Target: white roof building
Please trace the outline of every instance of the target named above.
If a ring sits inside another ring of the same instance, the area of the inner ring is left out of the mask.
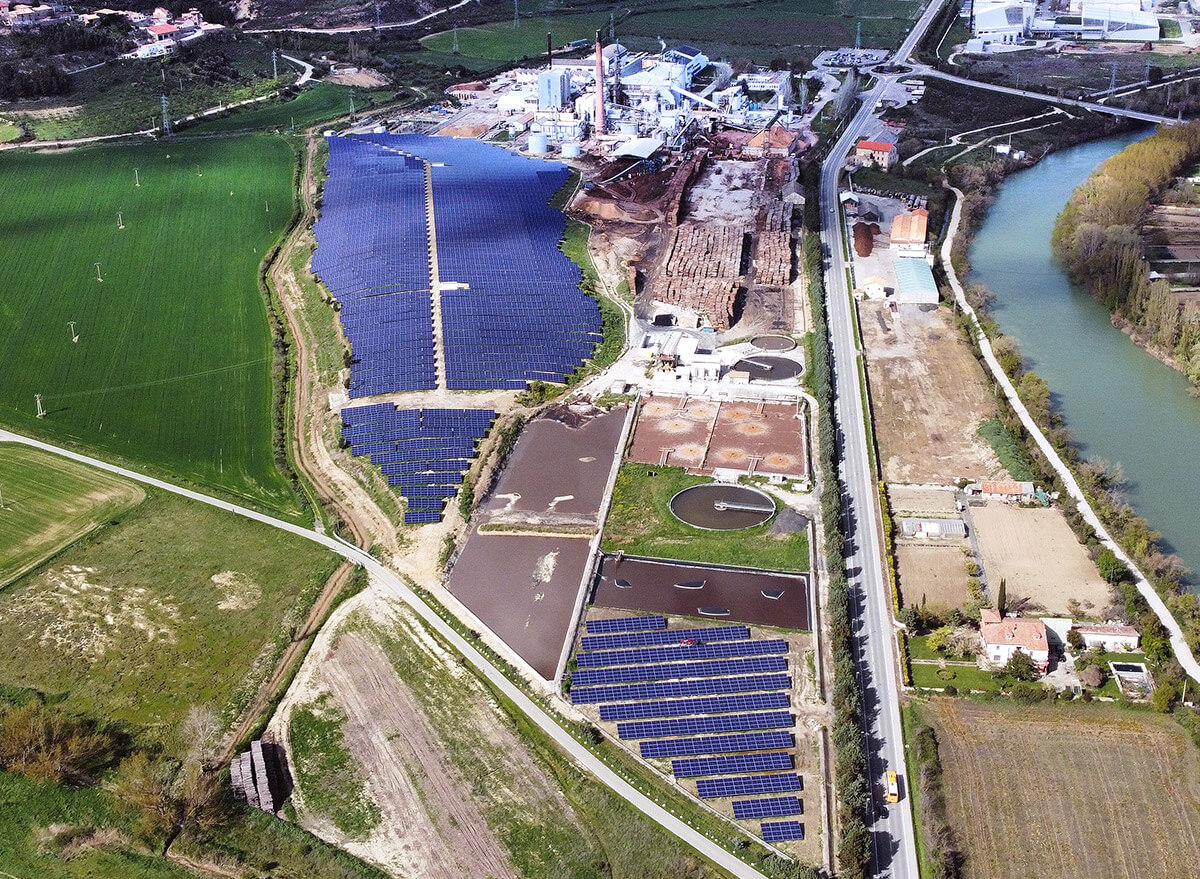
[[[901,532],[904,537],[927,539],[956,539],[966,538],[966,524],[960,519],[945,519],[901,518]]]

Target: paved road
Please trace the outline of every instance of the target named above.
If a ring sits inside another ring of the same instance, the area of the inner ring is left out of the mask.
[[[746,864],[677,817],[645,796],[564,730],[556,721],[499,671],[481,654],[439,616],[393,572],[363,550],[343,540],[259,512],[41,441],[0,429],[0,442],[11,442],[35,448],[116,474],[262,523],[312,541],[367,569],[374,583],[408,605],[447,642],[462,655],[498,690],[532,720],[582,767],[657,824],[695,849],[703,856],[739,879],[768,879],[763,874]]]
[[[903,774],[904,744],[898,701],[899,688],[894,633],[890,617],[890,587],[884,572],[881,527],[877,510],[877,483],[869,462],[858,368],[861,355],[855,341],[853,308],[846,276],[847,263],[844,254],[844,229],[838,204],[838,183],[842,165],[856,142],[868,132],[877,100],[897,76],[877,74],[876,86],[862,96],[862,105],[826,159],[821,178],[822,240],[829,254],[827,278],[827,308],[835,374],[835,411],[841,446],[841,471],[847,571],[856,618],[856,659],[868,728],[866,747],[872,795],[870,832],[875,875],[907,879],[920,879],[907,785],[901,785],[905,797],[899,805],[889,808],[882,804],[883,776],[889,767]],[[935,18],[946,0],[932,0],[893,58],[897,64],[906,60]]]
[[[1064,106],[1069,106],[1104,114],[1128,118],[1154,124],[1178,124],[1179,120],[1169,117],[1092,102],[1056,96],[1034,91],[1030,91],[961,77],[939,71],[926,65],[910,65],[915,75],[934,77],[972,87]]]

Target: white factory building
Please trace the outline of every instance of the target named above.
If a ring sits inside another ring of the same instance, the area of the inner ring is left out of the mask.
[[[973,37],[967,44],[967,51],[986,52],[1022,44],[1031,39],[1105,40],[1146,42],[1158,40],[1160,35],[1159,22],[1153,10],[1155,0],[1072,0],[1065,12],[1040,14],[1031,0],[974,0]]]

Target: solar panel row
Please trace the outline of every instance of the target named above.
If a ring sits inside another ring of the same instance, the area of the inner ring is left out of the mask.
[[[739,641],[666,646],[647,649],[624,649],[577,653],[576,664],[579,669],[622,665],[708,659],[727,657],[752,656],[787,653],[788,643],[781,639],[761,641]]]
[[[801,800],[794,796],[749,800],[733,801],[734,817],[739,820],[744,820],[804,814]]]
[[[792,756],[784,751],[759,754],[739,754],[713,757],[685,758],[672,761],[672,770],[674,775],[679,778],[763,771],[789,770],[793,767]]]
[[[658,737],[747,731],[760,729],[791,728],[794,724],[794,717],[788,712],[763,712],[755,713],[678,718],[666,720],[634,721],[618,723],[618,736],[623,739],[645,739]]]
[[[787,670],[787,661],[785,657],[775,655],[701,662],[689,662],[634,666],[603,667],[595,669],[577,669],[572,675],[572,686],[586,686],[656,680],[665,680],[708,676],[779,672]]]
[[[701,678],[638,684],[571,688],[571,699],[573,704],[592,704],[602,702],[616,702],[648,699],[667,698],[784,689],[790,686],[789,676],[781,674],[768,674],[721,678]]]
[[[666,619],[662,616],[643,616],[639,617],[630,617],[587,620],[586,629],[589,634],[597,634],[627,631],[656,630],[666,629]]]
[[[786,692],[767,692],[713,697],[626,703],[603,704],[600,708],[601,719],[605,721],[616,721],[663,717],[674,717],[697,714],[720,714],[734,712],[786,709],[791,704]]]
[[[653,739],[640,742],[640,754],[644,759],[656,758],[692,756],[696,755],[758,751],[793,747],[794,740],[790,732],[756,732],[717,736],[707,736],[678,739]]]
[[[747,626],[727,626],[685,630],[675,630],[648,632],[635,632],[601,635],[584,635],[581,640],[581,650],[586,651],[655,646],[673,644],[692,646],[718,641],[745,640],[751,636]]]
[[[702,798],[730,797],[782,792],[799,791],[803,789],[801,776],[794,773],[770,774],[703,779],[697,781],[698,795]]]
[[[778,842],[804,839],[804,829],[802,823],[795,821],[785,821],[781,822],[762,822],[761,831],[764,841],[771,842]]]

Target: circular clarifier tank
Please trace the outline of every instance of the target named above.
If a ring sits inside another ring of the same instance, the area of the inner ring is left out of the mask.
[[[775,515],[775,505],[773,499],[764,492],[746,486],[711,483],[695,486],[682,490],[671,499],[669,506],[672,513],[682,521],[695,527],[710,530],[740,530],[764,523]]]
[[[734,364],[733,369],[748,372],[752,381],[782,381],[795,379],[803,373],[803,365],[799,362],[790,358],[768,355],[753,355],[739,360]]]

